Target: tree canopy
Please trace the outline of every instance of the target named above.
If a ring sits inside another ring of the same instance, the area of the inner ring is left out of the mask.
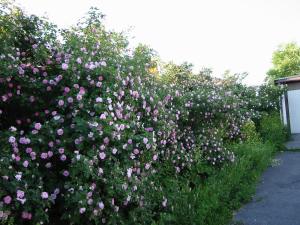
[[[300,46],[296,44],[298,43],[293,42],[289,43],[278,46],[280,47],[273,53],[272,60],[273,66],[267,73],[267,80],[272,81],[278,78],[282,77],[286,77],[296,75],[300,72]]]

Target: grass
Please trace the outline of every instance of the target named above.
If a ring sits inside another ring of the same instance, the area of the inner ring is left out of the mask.
[[[195,181],[195,188],[190,189],[184,184],[176,184],[182,186],[180,193],[170,193],[173,195],[177,195],[176,202],[172,212],[164,214],[160,219],[159,224],[178,224],[182,225],[187,224],[219,225],[231,223],[234,211],[238,209],[245,203],[251,200],[256,188],[256,185],[263,171],[271,164],[275,151],[275,146],[269,143],[238,144],[231,146],[237,157],[237,161],[233,164],[225,166],[221,169],[206,171],[209,175],[205,182]],[[195,175],[192,171],[190,179],[195,180]]]

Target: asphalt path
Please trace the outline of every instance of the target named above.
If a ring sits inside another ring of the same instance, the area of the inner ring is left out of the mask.
[[[255,195],[252,201],[239,210],[234,217],[234,220],[239,222],[234,224],[253,225],[300,225],[300,151],[290,152],[287,151],[282,153],[278,154],[272,166],[265,171],[259,184]]]

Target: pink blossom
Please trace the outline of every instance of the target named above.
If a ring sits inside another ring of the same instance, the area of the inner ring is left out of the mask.
[[[22,218],[25,219],[31,220],[32,216],[32,214],[25,211],[23,212],[22,213]]]
[[[81,101],[82,99],[82,95],[78,94],[76,97],[78,101]]]
[[[67,157],[65,156],[67,155],[61,155],[60,159],[62,160],[60,161],[65,161]]]
[[[98,203],[98,205],[101,210],[104,209],[104,203],[102,201]]]
[[[73,98],[72,97],[68,97],[67,101],[70,103],[73,103]]]
[[[97,103],[103,102],[103,99],[101,97],[97,97],[96,100]]]
[[[104,119],[102,120],[106,119],[106,116],[103,112],[100,116],[100,119]]]
[[[81,213],[79,214],[83,214],[86,210],[86,208],[80,208],[79,212]]]
[[[68,68],[68,64],[64,63],[62,65],[62,69],[65,70],[69,69]]]
[[[149,169],[151,165],[148,163],[146,163],[145,168],[147,171]]]
[[[64,101],[63,100],[59,100],[58,103],[59,106],[63,106],[64,105]]]
[[[148,138],[143,138],[143,143],[146,144],[148,143]]]
[[[10,204],[12,200],[12,198],[8,195],[4,197],[4,203],[6,204]]]
[[[58,150],[60,154],[63,154],[64,152],[64,148],[59,148]]]
[[[69,173],[66,169],[63,173],[64,176],[67,177],[69,176]]]
[[[36,130],[40,130],[42,126],[40,123],[35,123],[34,127],[35,127]]]
[[[46,192],[42,192],[41,195],[42,200],[43,199],[47,199],[48,197],[48,193]]]
[[[81,57],[80,59],[79,56],[76,60],[77,63],[80,64],[82,63]]]
[[[153,130],[153,128],[151,127],[149,127],[144,129],[148,132],[152,132]]]
[[[65,87],[64,90],[64,92],[69,93],[70,92],[70,88],[69,87]]]
[[[28,167],[29,163],[26,159],[23,163],[23,165],[26,169]]]
[[[107,155],[103,152],[102,151],[99,155],[100,159],[104,160],[106,156]]]
[[[11,143],[15,143],[16,139],[15,137],[11,136],[9,138],[9,142]]]
[[[53,152],[52,151],[48,151],[47,156],[48,154],[49,159],[50,158],[53,156]]]
[[[54,142],[52,141],[51,140],[48,144],[48,146],[52,148],[54,146]]]
[[[43,159],[47,159],[48,155],[48,154],[44,152],[40,154],[42,155],[40,157]]]
[[[109,144],[109,139],[110,138],[106,137],[104,139],[104,144]]]
[[[59,129],[58,128],[57,133],[59,136],[63,135],[64,131],[63,133],[63,129]]]
[[[31,153],[32,152],[32,148],[28,147],[27,149],[26,147],[26,153]]]
[[[127,171],[127,177],[130,178],[132,174],[133,171],[132,168],[128,168]]]
[[[20,190],[17,190],[17,198],[21,199],[24,198],[25,194],[24,191]]]
[[[113,154],[116,154],[117,153],[117,149],[115,148],[113,148],[112,151]]]

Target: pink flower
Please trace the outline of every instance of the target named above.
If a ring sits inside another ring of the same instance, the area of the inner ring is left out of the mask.
[[[58,150],[60,154],[63,154],[64,152],[64,148],[59,148]]]
[[[148,138],[143,138],[143,143],[146,144],[148,143]]]
[[[28,147],[27,149],[26,147],[26,153],[31,153],[32,152],[32,148]]]
[[[151,165],[148,163],[146,163],[145,168],[147,171],[149,169]]]
[[[12,200],[12,198],[8,195],[4,197],[4,203],[6,204],[10,204]]]
[[[58,103],[59,106],[63,106],[64,105],[64,101],[63,100],[59,100]]]
[[[104,119],[102,120],[106,119],[106,116],[103,112],[100,116],[100,119]]]
[[[127,169],[127,177],[130,178],[132,174],[132,170],[133,172],[132,168],[128,168],[130,169]]]
[[[102,151],[99,155],[100,159],[104,160],[106,156],[107,155],[103,152]]]
[[[24,198],[25,194],[24,191],[20,190],[17,190],[17,198],[21,199]]]
[[[68,68],[68,64],[64,63],[62,65],[62,69],[65,70],[69,69]]]
[[[54,142],[52,141],[51,140],[48,144],[48,146],[52,148],[54,146]]]
[[[60,159],[62,160],[60,161],[65,161],[67,157],[65,156],[67,155],[61,155]]]
[[[86,208],[80,208],[79,212],[81,213],[79,214],[83,214],[86,210]]]
[[[52,151],[48,151],[47,156],[48,154],[49,159],[50,158],[53,156],[53,152]]]
[[[26,169],[28,167],[29,163],[27,160],[23,162],[23,165]]]
[[[42,192],[41,195],[42,200],[43,199],[47,199],[48,197],[48,193],[46,192]]]
[[[151,127],[149,127],[144,129],[148,132],[152,132],[153,130],[153,128]]]
[[[64,90],[66,93],[70,92],[70,88],[69,87],[65,87]]]
[[[101,97],[97,97],[96,100],[97,103],[103,102],[103,99]]]
[[[77,58],[76,61],[78,64],[81,64],[82,62],[81,58]]]
[[[69,173],[66,169],[63,173],[64,176],[67,177],[69,176]]]
[[[98,203],[98,205],[101,210],[104,209],[104,203],[102,201]]]
[[[9,142],[11,143],[15,143],[16,139],[15,137],[11,136],[9,138]]]
[[[117,153],[117,149],[115,148],[113,148],[112,151],[113,154],[116,154]]]
[[[63,135],[64,131],[63,133],[63,129],[59,129],[58,128],[57,133],[59,136]]]
[[[109,139],[110,138],[106,137],[104,139],[104,144],[109,144]]]
[[[32,217],[32,214],[25,211],[22,212],[22,218],[24,219],[28,219],[29,221]]]
[[[22,213],[22,217],[23,219],[27,219],[28,215],[28,212],[23,211]]]
[[[40,123],[35,123],[34,127],[36,130],[40,130],[42,126]]]
[[[67,101],[70,103],[73,103],[73,98],[72,97],[68,97]]]
[[[47,159],[48,155],[47,153],[41,153],[41,156],[39,156],[43,159]]]

